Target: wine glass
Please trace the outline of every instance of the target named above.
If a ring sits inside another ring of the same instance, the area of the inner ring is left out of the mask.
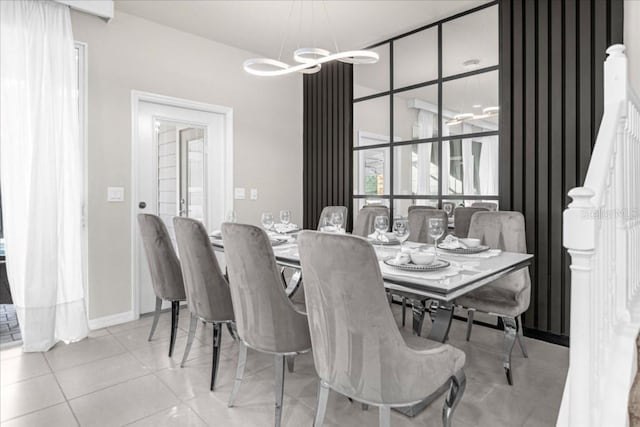
[[[394,235],[398,240],[401,244],[401,248],[406,240],[408,239],[409,235],[408,220],[403,218],[395,218],[393,225],[393,231]]]
[[[452,213],[452,209],[453,207],[451,204],[447,203],[443,205],[443,209],[447,214],[448,217],[450,217]]]
[[[271,230],[274,224],[274,218],[272,213],[270,212],[264,212],[262,215],[261,221],[263,226],[266,230]]]
[[[342,212],[333,212],[331,215],[330,219],[330,223],[336,228],[336,231],[339,231],[342,227],[344,221],[344,217]]]
[[[226,221],[232,223],[236,223],[237,221],[237,217],[235,211],[232,210],[228,212],[226,217]]]
[[[428,218],[428,232],[429,236],[433,238],[435,243],[434,244],[436,257],[437,259],[437,249],[438,241],[443,235],[445,230],[444,227],[444,222],[442,218]]]
[[[381,235],[387,231],[389,225],[389,221],[387,216],[376,216],[374,222],[374,227],[376,231],[378,240],[381,240]]]
[[[280,213],[280,220],[282,224],[287,225],[290,223],[291,219],[291,212],[288,210],[281,210]]]

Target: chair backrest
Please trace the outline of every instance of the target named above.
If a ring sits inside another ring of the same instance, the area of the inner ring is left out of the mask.
[[[427,205],[412,205],[408,207],[408,214],[415,210],[426,209],[436,209],[436,207]]]
[[[353,230],[353,234],[358,236],[365,237],[373,233],[374,229],[375,216],[385,216],[389,217],[389,208],[383,205],[365,205],[359,212],[354,224]]]
[[[495,249],[511,252],[527,253],[525,223],[524,216],[519,212],[509,211],[485,212],[476,212],[472,217],[468,237],[481,239],[481,243]],[[522,269],[486,286],[497,286],[513,290],[523,312],[529,307],[531,282],[528,269]]]
[[[434,348],[428,352],[417,352],[408,349],[393,318],[386,295],[376,253],[370,243],[361,237],[304,231],[298,236],[300,259],[304,275],[305,297],[312,342],[314,363],[319,378],[335,390],[350,397],[372,403],[395,403],[419,400],[425,397],[423,385],[438,382],[437,375],[448,376],[447,372],[455,363],[455,356],[445,353],[451,346],[434,344]],[[442,363],[436,358],[442,357]]]
[[[498,204],[494,202],[476,202],[472,203],[471,207],[478,207],[485,208],[490,211],[497,211],[498,209]]]
[[[284,353],[302,351],[310,348],[310,341],[306,315],[296,310],[286,295],[279,270],[276,263],[270,240],[264,230],[252,225],[233,223],[223,223],[222,233],[229,277],[230,287],[238,334],[248,346],[261,351],[275,353]]]
[[[179,261],[176,254],[164,222],[158,216],[150,214],[138,214],[137,219],[144,248],[151,275],[152,284],[156,296],[162,299],[171,301],[184,300],[186,298],[182,274]]]
[[[456,207],[456,204],[453,202],[443,201],[442,205],[443,207],[443,211],[446,206],[450,206],[451,208],[449,216],[453,215],[453,213]]]
[[[442,210],[434,209],[418,209],[409,212],[408,219],[409,235],[408,240],[415,242],[432,244],[434,241],[428,234],[428,220],[431,218],[438,218],[442,219],[446,236],[447,233],[448,223],[447,213]]]
[[[194,314],[200,318],[209,322],[234,320],[229,286],[222,273],[212,247],[206,230],[202,223],[194,219],[183,217],[173,217],[174,227],[189,309]]]
[[[343,215],[343,228],[347,230],[348,216],[348,211],[347,207],[343,206],[325,206],[322,211],[318,223],[317,229],[320,230],[322,226],[326,225],[325,222],[325,218],[327,225],[331,217],[334,212],[341,212]]]
[[[457,207],[454,212],[454,234],[458,237],[464,238],[468,237],[469,228],[472,216],[477,212],[485,212],[489,209],[482,207]]]

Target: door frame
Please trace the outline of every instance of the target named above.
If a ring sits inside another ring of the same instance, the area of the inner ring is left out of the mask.
[[[130,230],[131,266],[130,270],[131,288],[131,310],[136,320],[140,315],[139,297],[140,287],[138,281],[137,267],[138,263],[138,239],[137,224],[138,178],[138,156],[137,152],[138,140],[138,109],[140,102],[148,102],[162,105],[224,115],[223,146],[224,181],[223,185],[224,191],[224,202],[227,210],[233,210],[233,109],[229,107],[211,104],[136,90],[131,90],[131,198],[131,210],[130,214],[131,226]]]

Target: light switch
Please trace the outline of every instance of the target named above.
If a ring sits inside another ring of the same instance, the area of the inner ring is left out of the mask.
[[[256,188],[252,188],[250,191],[250,199],[253,200],[258,200],[258,190]]]
[[[110,202],[124,202],[124,187],[108,187],[107,190],[107,201]]]
[[[234,198],[237,200],[241,200],[245,199],[245,188],[244,188],[239,187],[234,189]]]

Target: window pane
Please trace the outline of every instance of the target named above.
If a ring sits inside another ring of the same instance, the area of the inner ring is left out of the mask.
[[[394,195],[438,195],[438,164],[439,160],[437,143],[418,143],[420,144],[405,145],[394,147]]]
[[[378,53],[380,57],[378,62],[374,64],[366,64],[356,65],[353,67],[354,89],[354,98],[358,98],[377,93],[384,92],[389,90],[389,69],[390,65],[389,60],[389,44],[385,44],[376,48],[370,50]]]
[[[494,131],[498,130],[499,105],[498,100],[498,71],[493,71],[443,83],[443,123],[442,128],[443,136],[465,134],[479,132]]]
[[[498,64],[499,54],[499,42],[498,5],[446,22],[442,27],[443,47],[443,77],[470,71],[470,67],[482,68]],[[469,64],[468,61],[472,61],[478,64]]]
[[[359,150],[354,152],[354,194],[359,195],[389,195],[389,170],[390,166],[389,155],[389,148],[377,148],[375,149]]]
[[[408,217],[408,211],[410,206],[428,206],[432,207],[437,208],[438,204],[438,200],[420,199],[394,199],[394,217]]]
[[[402,141],[429,138],[438,136],[438,95],[437,84],[394,94],[394,134],[396,138]]]
[[[390,122],[389,99],[388,95],[383,97],[375,98],[353,104],[354,124],[354,146],[359,146],[379,144],[389,142],[390,129],[389,120]]]
[[[480,138],[451,140],[442,142],[443,153],[442,158],[443,171],[442,194],[447,195],[498,195],[498,135]]]
[[[394,88],[399,88],[423,82],[437,79],[438,73],[437,26],[394,41]]]

